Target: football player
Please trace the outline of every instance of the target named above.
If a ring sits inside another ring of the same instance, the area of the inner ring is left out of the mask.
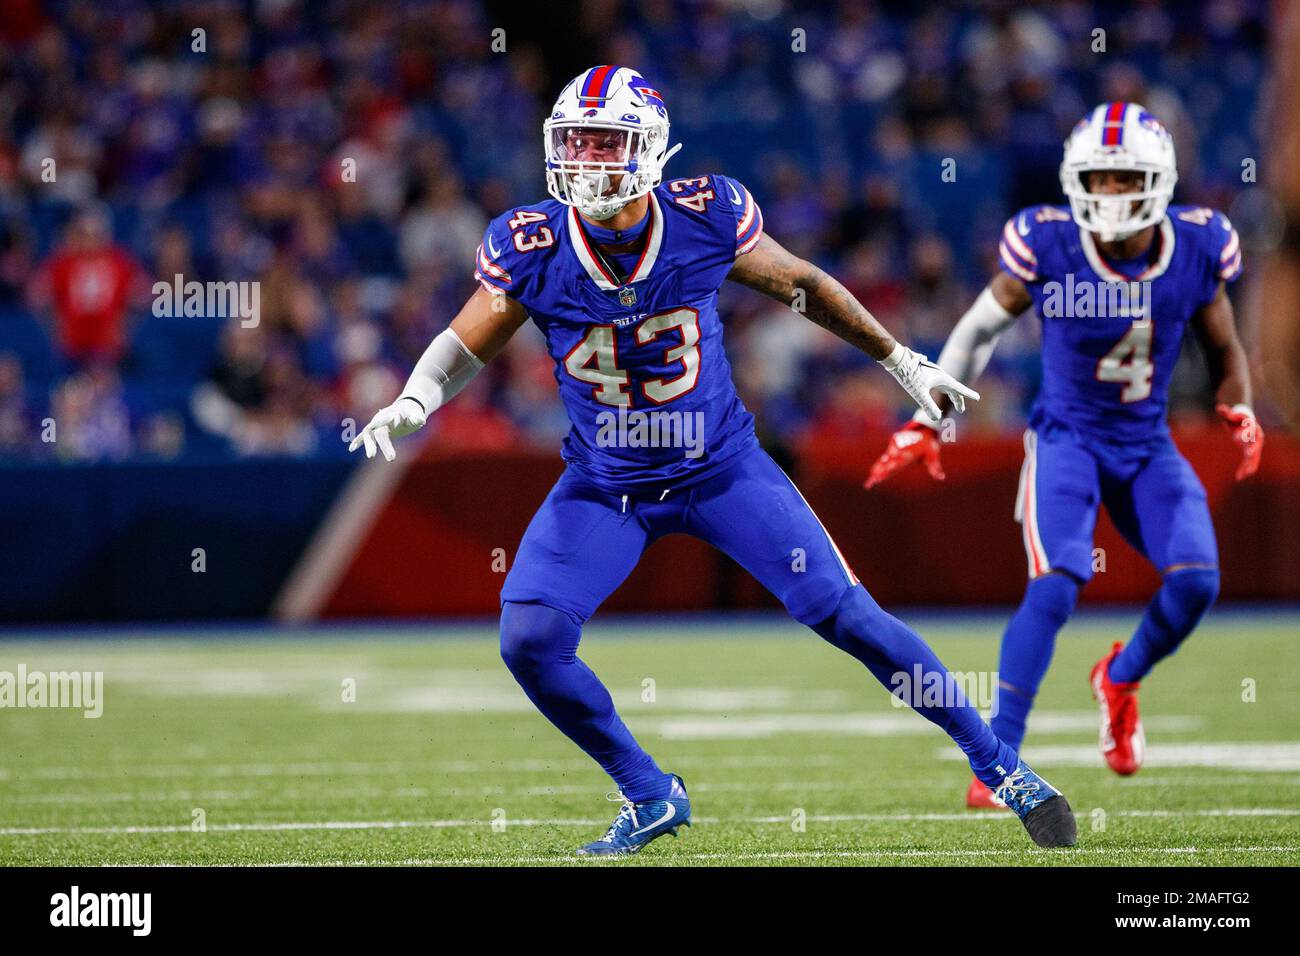
[[[1029,585],[1005,632],[1000,653],[998,707],[992,725],[996,735],[1018,750],[1023,740],[1028,714],[1053,652],[1056,635],[1072,612],[1079,590],[1091,578],[1094,525],[1101,504],[1127,540],[1159,570],[1163,582],[1128,644],[1117,643],[1090,671],[1091,690],[1100,707],[1100,747],[1108,765],[1120,775],[1134,774],[1144,761],[1144,735],[1136,698],[1140,681],[1190,634],[1217,596],[1219,585],[1215,536],[1203,487],[1170,438],[1166,417],[1168,385],[1189,323],[1204,347],[1216,391],[1217,410],[1241,451],[1237,480],[1256,473],[1264,437],[1253,411],[1247,357],[1235,331],[1233,307],[1225,289],[1243,270],[1238,235],[1224,215],[1207,208],[1169,205],[1177,178],[1173,141],[1164,127],[1138,103],[1115,102],[1098,106],[1077,125],[1067,141],[1059,178],[1070,205],[1029,207],[1010,218],[1000,236],[1000,271],[956,325],[938,363],[963,381],[973,381],[985,369],[1000,334],[1033,305],[1042,319],[1042,383],[1025,436],[1026,453],[1015,511],[1028,559]],[[916,416],[892,441],[869,473],[869,488],[919,459],[941,479],[938,436],[929,416]],[[990,790],[977,778],[967,790],[969,807],[997,805]]]
[[[679,147],[669,147],[669,119],[662,96],[633,69],[605,64],[588,70],[566,85],[544,125],[545,174],[551,200],[512,209],[490,223],[475,257],[479,289],[423,355],[396,403],[379,411],[350,447],[394,458],[393,439],[414,431],[471,379],[530,317],[543,332],[572,428],[562,446],[566,469],[528,526],[501,592],[500,654],[535,707],[614,778],[623,805],[606,834],[578,851],[595,855],[629,853],[691,821],[691,805],[681,777],[661,770],[617,715],[610,694],[577,654],[582,625],[632,570],[646,546],[668,533],[689,533],[723,550],[778,596],[793,617],[857,659],[888,687],[894,674],[925,674],[927,685],[947,687],[942,705],[909,701],[962,747],[978,779],[1003,796],[1040,846],[1073,845],[1076,825],[1066,800],[993,735],[922,638],[873,602],[801,494],[755,439],[753,420],[734,390],[717,306],[718,289],[728,277],[787,304],[804,302],[807,316],[879,361],[921,408],[938,417],[932,391],[948,396],[958,409],[977,395],[918,354],[898,343],[838,282],[767,237],[758,203],[741,183],[720,174],[661,181],[662,166]]]

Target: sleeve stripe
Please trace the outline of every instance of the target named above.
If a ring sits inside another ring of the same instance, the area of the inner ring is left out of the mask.
[[[1230,237],[1223,250],[1220,257],[1220,261],[1226,263],[1237,253],[1239,246],[1239,237],[1235,228],[1231,230]]]
[[[1242,258],[1239,250],[1231,261],[1223,265],[1218,274],[1220,279],[1230,280],[1239,275],[1242,270]]]
[[[1016,254],[1012,247],[1004,239],[999,243],[999,248],[1001,252],[1018,265],[1031,272],[1036,272],[1036,259],[1031,261],[1022,256]]]
[[[479,270],[487,273],[501,280],[506,284],[510,284],[512,280],[508,273],[505,270],[491,262],[485,256],[481,243],[477,251],[478,264]]]
[[[737,256],[744,254],[753,249],[763,234],[763,219],[761,209],[754,202],[754,222],[746,237],[738,237]]]
[[[1003,267],[1013,274],[1027,282],[1034,282],[1037,278],[1036,274],[1018,263],[1006,243],[1002,242],[999,246],[1000,258]]]
[[[1015,253],[1020,256],[1021,260],[1031,267],[1035,267],[1037,263],[1036,256],[1032,251],[1022,240],[1013,224],[1013,220],[1008,220],[1004,228],[1003,236],[1006,242]]]
[[[474,274],[475,279],[482,285],[484,289],[490,293],[503,295],[507,293],[507,289],[495,283],[499,281],[476,270]]]
[[[757,208],[757,205],[747,190],[745,190],[745,202],[744,213],[737,225],[736,233],[738,238],[748,230],[754,219]]]

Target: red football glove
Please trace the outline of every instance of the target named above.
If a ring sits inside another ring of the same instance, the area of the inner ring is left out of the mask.
[[[940,452],[937,431],[923,423],[912,421],[893,435],[885,451],[873,465],[863,487],[870,489],[918,460],[923,460],[929,473],[935,480],[945,480],[945,475],[940,464]]]
[[[1259,467],[1264,439],[1264,434],[1252,411],[1245,405],[1230,406],[1218,403],[1215,410],[1231,431],[1233,440],[1241,449],[1243,458],[1235,474],[1236,480],[1241,480],[1255,474]]]

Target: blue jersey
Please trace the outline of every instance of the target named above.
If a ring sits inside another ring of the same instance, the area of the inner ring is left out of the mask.
[[[1085,435],[1132,448],[1167,436],[1167,393],[1186,327],[1195,313],[1214,298],[1220,283],[1234,281],[1243,269],[1238,237],[1225,215],[1207,208],[1172,206],[1157,227],[1153,249],[1134,261],[1113,261],[1102,254],[1091,234],[1075,224],[1067,207],[1041,205],[1023,210],[1006,223],[999,248],[1001,268],[1027,285],[1042,321],[1043,384],[1034,408],[1032,425],[1052,421]]]
[[[667,182],[651,191],[643,250],[638,256],[611,261],[595,248],[574,209],[553,200],[512,209],[490,222],[477,255],[475,276],[487,291],[517,299],[544,334],[562,399],[572,426],[563,446],[563,457],[603,486],[620,490],[663,488],[708,477],[727,459],[756,444],[752,419],[736,392],[722,341],[722,323],[717,310],[718,291],[737,257],[753,248],[762,233],[762,214],[749,192],[735,180],[715,175]]]

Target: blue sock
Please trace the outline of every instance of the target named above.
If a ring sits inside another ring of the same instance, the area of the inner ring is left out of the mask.
[[[1010,686],[1000,680],[997,692],[998,693],[996,709],[990,720],[990,727],[997,736],[1018,750],[1022,748],[1029,714],[1034,702],[1034,697],[1024,695],[1018,687]]]
[[[575,655],[582,634],[579,624],[563,612],[541,604],[505,602],[501,611],[501,657],[530,700],[552,723],[597,762],[610,775],[626,798],[636,803],[669,797],[673,778],[659,768],[652,757],[640,747],[615,710],[611,696],[593,672]]]
[[[1015,769],[1017,758],[1015,751],[999,740],[979,716],[978,710],[966,700],[960,688],[936,655],[917,634],[896,618],[881,609],[860,584],[847,591],[832,616],[812,628],[825,640],[861,661],[892,694],[900,685],[900,676],[915,686],[919,674],[922,687],[937,687],[943,689],[936,702],[923,698],[905,697],[916,711],[945,731],[966,754],[976,775],[990,786],[998,786],[1004,773]]]
[[[1057,634],[1074,609],[1079,590],[1079,582],[1064,573],[1049,573],[1031,580],[1019,607],[1008,624],[1002,640],[999,664],[999,684],[997,708],[991,722],[994,733],[1017,750],[1021,748],[1026,730],[1027,719],[1042,680],[1050,664]]]
[[[1173,653],[1196,626],[1217,597],[1219,586],[1219,574],[1216,568],[1185,568],[1167,574],[1161,587],[1151,602],[1132,640],[1112,661],[1109,668],[1110,679],[1120,684],[1141,681],[1160,660]]]

